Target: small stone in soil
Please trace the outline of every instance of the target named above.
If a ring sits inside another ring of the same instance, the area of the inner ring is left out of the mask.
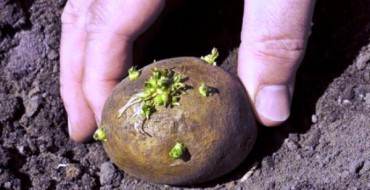
[[[357,58],[356,62],[356,66],[357,70],[361,70],[365,68],[367,63],[368,63],[369,59],[370,59],[370,55],[368,54],[359,54],[361,55]]]
[[[12,184],[10,183],[12,182],[7,182],[4,184],[4,188],[9,189],[10,189]]]
[[[316,114],[312,115],[311,119],[312,123],[317,123],[318,121],[318,119],[316,115],[314,115]]]
[[[289,139],[287,139],[286,138],[285,143],[289,150],[293,151],[297,150],[298,147],[296,143]]]
[[[350,104],[352,102],[346,99],[344,101],[343,99],[343,104],[346,105]]]
[[[231,189],[235,187],[236,183],[235,181],[232,181],[228,183],[224,186],[228,189]]]
[[[349,101],[353,99],[354,97],[354,93],[353,89],[354,87],[352,86],[348,88],[341,94],[341,99],[342,99],[344,103],[345,100],[349,100]]]
[[[16,147],[18,151],[21,155],[25,155],[25,149],[24,145],[17,145]]]
[[[115,169],[112,163],[108,162],[105,162],[101,165],[100,170],[100,183],[103,185],[109,184],[113,180],[115,171]]]
[[[345,178],[349,176],[350,172],[347,170],[344,171],[340,173],[340,174],[342,178]]]
[[[316,129],[306,140],[304,144],[306,145],[304,146],[308,146],[314,148],[315,148],[319,142],[319,140],[321,136],[321,131],[318,129]]]
[[[28,101],[27,99],[26,106],[26,116],[29,117],[33,116],[38,110],[41,102],[41,97],[36,95],[34,96],[32,96]]]
[[[366,70],[363,75],[364,79],[364,81],[368,82],[370,79],[370,71],[368,70]]]
[[[301,160],[302,158],[303,157],[299,154],[297,154],[296,159],[297,160]]]
[[[50,50],[47,54],[47,58],[50,60],[56,60],[54,59],[58,58],[58,53],[54,50]]]
[[[364,98],[366,104],[370,105],[370,93],[366,93],[365,97]]]

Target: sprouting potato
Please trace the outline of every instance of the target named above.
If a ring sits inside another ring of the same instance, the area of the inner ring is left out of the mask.
[[[124,79],[116,88],[104,107],[100,132],[104,132],[104,147],[111,160],[120,168],[129,174],[138,178],[155,183],[177,185],[196,184],[216,178],[227,173],[238,166],[247,156],[252,148],[257,135],[257,129],[247,95],[240,81],[220,68],[206,63],[202,59],[186,57],[159,61],[143,68],[140,72],[140,76],[136,76],[134,80]],[[155,75],[152,71],[165,69],[170,70],[173,74],[167,79],[158,79],[154,85],[148,85],[150,77]],[[173,85],[175,80],[179,83],[179,91],[174,92],[169,90],[169,86],[162,89],[155,84],[165,85]]]

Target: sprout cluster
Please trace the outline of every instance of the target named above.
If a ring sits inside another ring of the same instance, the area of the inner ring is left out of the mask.
[[[135,68],[137,67],[132,67],[128,70],[129,78],[132,82],[133,81],[137,79],[140,75],[140,72]]]
[[[168,69],[158,69],[156,68],[152,70],[152,75],[145,83],[145,90],[132,96],[125,106],[118,110],[118,117],[121,117],[126,110],[131,106],[135,104],[141,103],[137,114],[141,114],[143,116],[148,120],[150,116],[156,109],[154,108],[157,106],[178,106],[179,104],[180,95],[184,92],[185,88],[185,84],[181,83],[182,79],[180,75],[176,75],[172,70]]]
[[[135,129],[139,131],[138,127],[141,125],[142,131],[147,134],[144,130],[143,127],[145,120],[149,119],[152,113],[156,112],[156,106],[179,106],[180,95],[186,90],[186,87],[181,76],[176,74],[170,69],[165,68],[161,69],[154,68],[150,77],[145,83],[145,87],[144,91],[133,95],[131,97],[125,105],[118,110],[118,119],[122,116],[127,109],[134,105],[134,116],[140,116],[139,118],[142,122],[134,124]],[[169,156],[173,159],[177,159],[181,157],[186,149],[185,145],[181,143],[176,143],[172,150],[169,152]],[[213,48],[211,54],[201,57],[201,59],[212,65],[216,66],[216,59],[218,58],[219,54],[216,48]],[[105,127],[101,126],[95,132],[93,137],[95,140],[106,141]],[[198,89],[199,94],[204,97],[207,97],[212,92],[212,88],[202,83],[201,84]],[[131,67],[128,71],[128,76],[131,81],[135,81],[139,78],[141,73],[135,67]]]
[[[94,140],[101,141],[106,141],[106,134],[104,126],[100,126],[95,132],[93,136]]]
[[[214,66],[218,65],[217,64],[216,60],[219,56],[219,53],[217,49],[215,48],[213,48],[211,54],[204,56],[201,57],[201,59]]]
[[[174,146],[170,151],[169,153],[169,157],[172,159],[178,159],[182,157],[186,151],[186,146],[182,143],[177,142]]]
[[[200,95],[205,97],[209,95],[211,93],[212,89],[204,84],[203,82],[198,89],[198,91]]]

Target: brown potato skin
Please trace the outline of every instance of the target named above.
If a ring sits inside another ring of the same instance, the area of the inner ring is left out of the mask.
[[[115,164],[129,174],[138,178],[155,183],[175,185],[186,185],[204,182],[218,177],[229,172],[236,167],[246,158],[253,146],[257,135],[257,128],[247,95],[240,82],[221,68],[210,65],[197,58],[183,57],[159,61],[143,68],[141,75],[136,81],[131,81],[127,78],[120,82],[105,105],[102,117],[102,124],[106,130],[107,139],[103,144],[108,155]],[[151,115],[150,119],[145,122],[143,130],[150,135],[145,135],[136,131],[133,124],[133,107],[129,108],[121,118],[117,119],[118,111],[130,98],[134,94],[144,91],[144,83],[151,75],[151,68],[169,68],[186,78],[185,84],[191,86],[180,99],[180,106],[171,108],[160,108]],[[177,141],[185,144],[191,156],[187,161],[170,159],[168,154]],[[198,88],[203,81],[208,86],[215,87],[218,92],[202,98],[198,92]]]

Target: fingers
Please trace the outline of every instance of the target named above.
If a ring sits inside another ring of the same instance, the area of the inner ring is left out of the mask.
[[[294,88],[295,74],[300,62],[303,58],[307,39],[310,31],[312,14],[315,2],[314,0],[278,0],[274,1],[262,0],[245,0],[244,10],[243,27],[241,37],[242,41],[239,49],[238,74],[246,88],[251,99],[258,119],[263,124],[267,126],[272,126],[279,125],[289,117],[290,113],[290,104]]]
[[[60,74],[61,94],[68,116],[68,127],[71,138],[76,141],[81,141],[85,139],[87,134],[91,134],[95,129],[95,121],[93,113],[91,110],[82,90],[83,73],[85,60],[86,33],[85,26],[86,14],[89,6],[92,0],[88,1],[70,0],[67,3],[62,15],[62,29],[60,53]]]
[[[91,136],[96,127],[96,122],[100,123],[100,117],[104,103],[115,85],[123,76],[128,67],[131,65],[132,47],[133,40],[144,31],[160,12],[164,5],[164,0],[155,0],[151,1],[141,0],[113,0],[109,1],[95,0],[87,0],[83,1],[73,0],[69,0],[63,12],[62,21],[61,58],[61,93],[68,115],[68,122],[70,137],[75,141],[82,141]]]
[[[84,71],[83,90],[86,97],[94,113],[97,123],[100,123],[100,119],[103,107],[106,100],[119,80],[124,76],[126,71],[132,64],[132,48],[133,42],[137,36],[141,34],[156,18],[163,8],[165,0],[128,0],[124,1],[120,0],[112,0],[108,3],[103,0],[95,0],[91,5],[88,13],[87,26],[86,63]]]

